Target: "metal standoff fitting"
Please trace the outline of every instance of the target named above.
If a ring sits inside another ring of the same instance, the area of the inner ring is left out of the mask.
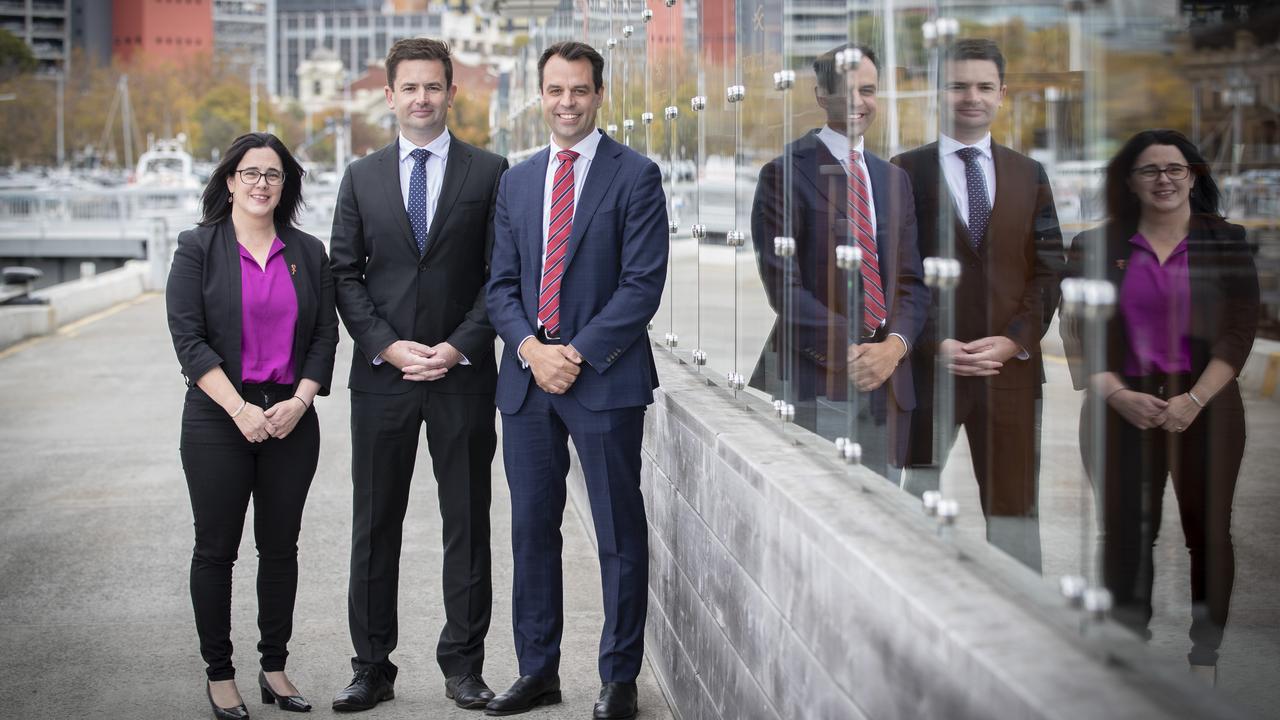
[[[922,501],[922,507],[926,515],[932,517],[937,515],[937,507],[942,498],[941,492],[934,490],[930,490],[922,493],[921,499]]]
[[[937,516],[940,523],[947,526],[954,525],[959,511],[959,506],[957,500],[943,499],[939,499],[937,506]]]
[[[1108,614],[1112,607],[1113,601],[1111,593],[1104,587],[1088,587],[1083,594],[1083,604],[1084,610],[1096,619],[1101,620]]]
[[[706,108],[707,100],[706,96],[695,96],[691,98],[691,106],[694,111],[701,111]]]
[[[676,0],[665,0],[665,3],[666,7],[673,7],[675,4]]]
[[[788,403],[784,403],[781,412],[781,417],[784,422],[793,422],[795,417],[795,405]]]
[[[773,406],[777,417],[781,417],[783,408],[785,405],[785,401],[776,398],[773,402]]]
[[[953,18],[939,18],[935,20],[935,28],[940,42],[946,42],[958,35],[959,31],[959,21]]]
[[[1084,292],[1084,311],[1086,319],[1105,319],[1111,316],[1116,300],[1116,288],[1107,280],[1091,280],[1085,281]]]
[[[623,120],[622,126],[625,131],[631,131],[635,128],[635,123],[634,119],[627,118]]]
[[[782,70],[774,73],[773,77],[774,81],[774,86],[776,90],[788,90],[794,87],[795,79],[795,72],[791,70]]]
[[[843,437],[836,437],[834,443],[837,453],[837,457],[843,458],[844,450],[850,439]]]
[[[669,234],[673,235],[678,234],[679,230],[679,226],[677,222],[674,221],[670,221],[668,226]]]
[[[695,224],[691,226],[691,234],[695,239],[702,240],[707,237],[707,230],[705,224]]]
[[[953,258],[927,257],[923,261],[926,286],[942,289],[949,289],[954,287],[958,284],[961,272],[961,266],[959,261]]]
[[[1061,313],[1063,317],[1074,317],[1083,314],[1084,298],[1084,280],[1079,278],[1065,278],[1060,282],[1061,296]]]
[[[606,127],[606,134],[612,136],[616,136],[618,132],[618,125],[610,123]]]
[[[733,372],[729,372],[726,377],[729,387],[735,390],[744,390],[746,383],[744,376],[739,373]]]
[[[652,321],[647,322],[647,331],[651,331],[654,329],[654,325]]]
[[[645,8],[641,13],[640,17],[644,23],[648,23],[652,20],[653,16],[653,12],[650,8]]]
[[[1073,607],[1081,607],[1083,602],[1083,598],[1087,585],[1085,578],[1079,575],[1065,575],[1059,578],[1059,587],[1062,594]]]
[[[702,349],[695,349],[692,354],[693,364],[697,366],[705,366],[707,363],[707,355]]]
[[[669,347],[676,347],[678,344],[678,336],[674,333],[669,332],[665,334],[665,344]]]
[[[792,237],[774,237],[775,253],[780,257],[792,257],[795,253],[795,242]]]
[[[726,233],[726,245],[734,247],[742,247],[745,243],[745,233],[738,230],[731,230]]]
[[[837,52],[835,56],[835,64],[838,69],[845,72],[849,72],[857,69],[863,57],[861,50],[851,47]]]
[[[848,441],[843,449],[843,458],[846,464],[855,465],[861,463],[862,453],[861,445],[858,442]]]
[[[646,126],[652,123],[654,119],[654,113],[646,111],[641,114],[641,120]]]
[[[741,85],[731,85],[726,90],[726,102],[733,103],[741,102],[745,98],[746,90],[745,86]]]
[[[630,25],[625,25],[622,29],[622,34],[624,38],[629,38],[634,32],[634,26]]]
[[[678,107],[674,106],[669,106],[665,108],[664,115],[667,120],[671,120],[676,119],[679,115],[679,111]]]
[[[612,50],[616,48],[618,44],[618,38],[611,37],[606,39],[606,49]]]
[[[837,245],[835,249],[835,255],[837,267],[844,270],[855,270],[860,268],[862,261],[862,252],[861,248],[855,245]]]
[[[935,21],[930,20],[923,23],[921,29],[924,47],[928,49],[934,48],[938,46],[938,38],[936,25]]]

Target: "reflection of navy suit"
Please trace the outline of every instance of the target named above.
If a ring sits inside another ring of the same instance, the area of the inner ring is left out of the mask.
[[[784,375],[791,380],[799,424],[815,430],[812,408],[819,397],[837,403],[848,398],[847,352],[850,341],[850,274],[835,267],[835,246],[853,243],[847,218],[847,174],[814,130],[790,144],[791,184],[789,197],[784,190],[784,167],[788,154],[776,158],[762,168],[752,209],[752,236],[769,303],[779,315],[752,378],[751,385],[781,397]],[[876,242],[888,314],[882,337],[895,332],[913,344],[923,327],[928,295],[922,281],[921,263],[917,247],[913,197],[906,173],[870,153],[864,153],[876,216]],[[886,409],[888,429],[887,459],[897,466],[905,463],[910,415],[916,403],[910,363],[902,363],[881,388],[870,394],[870,407]],[[774,252],[773,237],[786,235],[784,207],[790,210],[790,234],[796,242],[793,272],[787,279],[785,261]],[[769,353],[777,353],[778,370],[770,369]],[[794,332],[788,333],[788,316]]]
[[[604,682],[634,682],[641,664],[647,600],[647,525],[640,488],[640,453],[644,413],[658,381],[645,326],[659,307],[668,256],[666,202],[656,164],[604,136],[593,158],[576,205],[560,294],[560,337],[584,357],[581,373],[566,395],[550,395],[537,386],[515,353],[521,342],[535,332],[542,268],[544,187],[550,152],[545,149],[509,171],[500,185],[495,222],[495,240],[487,295],[490,318],[505,344],[497,390],[497,405],[502,414],[504,459],[512,501],[513,619],[521,675],[548,676],[558,671],[562,625],[561,525],[569,460],[567,442],[571,436],[585,476],[600,557],[605,617],[600,649],[600,675]]]

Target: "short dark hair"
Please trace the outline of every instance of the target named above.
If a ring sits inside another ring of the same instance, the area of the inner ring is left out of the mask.
[[[979,60],[993,62],[996,66],[1000,82],[1004,85],[1006,64],[1005,59],[997,44],[992,40],[980,38],[961,38],[948,45],[945,54],[945,61],[956,61]]]
[[[1210,172],[1209,165],[1196,146],[1179,131],[1167,129],[1142,130],[1127,141],[1108,164],[1106,172],[1105,193],[1109,218],[1119,232],[1128,238],[1136,232],[1141,214],[1140,202],[1129,186],[1128,181],[1139,155],[1152,145],[1169,145],[1177,148],[1183,155],[1195,180],[1189,198],[1192,213],[1220,217],[1220,191]]]
[[[387,86],[393,89],[397,67],[401,62],[409,60],[439,60],[443,65],[447,87],[452,85],[453,71],[449,44],[443,41],[427,38],[409,38],[396,41],[388,51],[385,61],[385,66],[387,77]]]
[[[544,67],[551,57],[558,56],[570,62],[585,58],[591,62],[594,90],[599,91],[603,86],[603,76],[604,60],[600,53],[588,44],[574,41],[566,41],[551,45],[542,52],[537,65],[539,92],[543,86],[543,75]]]
[[[846,43],[830,50],[817,57],[813,63],[813,69],[817,78],[818,86],[828,93],[834,93],[836,89],[836,82],[839,76],[836,66],[836,55],[843,50],[851,48],[856,49],[861,52],[863,59],[868,60],[879,69],[879,63],[875,52],[866,46]]]
[[[211,175],[202,197],[202,217],[198,224],[202,226],[216,225],[230,216],[232,208],[227,182],[249,149],[269,148],[279,156],[285,176],[280,201],[272,215],[277,226],[295,226],[298,214],[305,205],[302,198],[302,179],[305,171],[279,138],[269,133],[248,133],[236,138],[223,154],[221,160]]]

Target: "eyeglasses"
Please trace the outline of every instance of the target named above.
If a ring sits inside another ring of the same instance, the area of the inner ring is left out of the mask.
[[[1145,182],[1155,182],[1159,177],[1161,173],[1165,174],[1169,180],[1174,181],[1185,179],[1189,175],[1190,169],[1187,165],[1174,163],[1161,168],[1155,165],[1149,165],[1137,168],[1131,171]]]
[[[239,176],[242,182],[251,185],[256,185],[260,179],[265,178],[268,186],[280,186],[284,181],[285,177],[285,173],[272,169],[264,172],[256,168],[249,168],[235,171]]]

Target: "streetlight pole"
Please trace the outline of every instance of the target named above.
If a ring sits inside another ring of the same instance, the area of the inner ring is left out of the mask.
[[[261,62],[255,60],[250,67],[250,132],[258,133],[259,113],[259,97],[258,93],[259,89],[258,75],[262,66]]]

